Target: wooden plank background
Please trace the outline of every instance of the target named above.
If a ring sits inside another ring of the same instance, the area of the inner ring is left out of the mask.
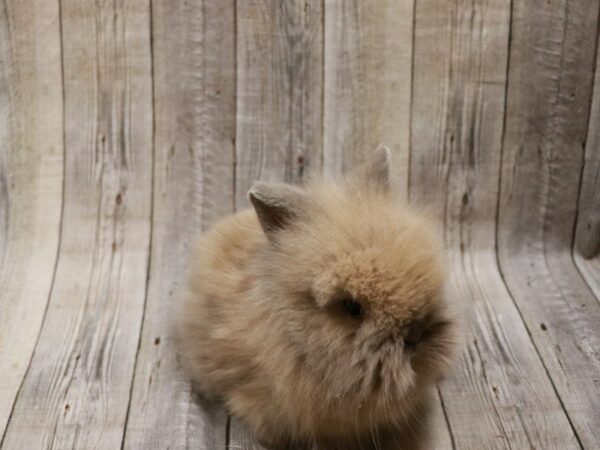
[[[430,449],[597,449],[600,445],[600,0],[288,0],[233,0],[177,2],[162,0],[7,0],[0,5],[0,448],[142,448],[261,449],[241,422],[194,394],[175,354],[168,316],[194,236],[224,215],[247,207],[246,192],[255,179],[301,183],[312,174],[337,175],[358,163],[381,142],[391,147],[398,194],[433,211],[442,223],[451,269],[448,293],[469,304],[468,339],[454,374],[439,384]]]

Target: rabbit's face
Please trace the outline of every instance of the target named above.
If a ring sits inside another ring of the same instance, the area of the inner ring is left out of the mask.
[[[418,390],[443,375],[455,351],[456,325],[443,294],[444,272],[435,241],[423,228],[410,225],[395,237],[385,238],[369,247],[347,249],[329,263],[322,265],[319,273],[315,273],[312,292],[318,311],[314,313],[323,317],[320,332],[316,325],[311,331],[320,336],[323,347],[338,347],[335,351],[348,357],[337,362],[342,372],[356,376],[346,387],[349,392],[360,392],[360,397],[366,398],[379,394],[398,399],[411,396],[413,390]]]
[[[388,191],[385,175],[373,165],[354,175],[341,187],[320,185],[301,191],[287,187],[273,197],[272,186],[260,186],[262,199],[251,198],[271,244],[261,258],[261,269],[266,279],[265,292],[277,300],[277,315],[300,368],[312,376],[323,405],[332,405],[337,414],[355,418],[359,408],[373,420],[392,421],[410,410],[411,403],[417,400],[425,388],[445,373],[456,352],[458,337],[458,326],[452,305],[448,304],[443,294],[445,275],[441,247],[428,220],[397,205]],[[269,208],[270,218],[261,211],[268,193],[278,211]]]

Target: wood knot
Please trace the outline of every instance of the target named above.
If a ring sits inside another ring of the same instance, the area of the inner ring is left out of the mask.
[[[469,196],[467,192],[465,192],[462,197],[462,202],[463,206],[467,206],[469,203]]]

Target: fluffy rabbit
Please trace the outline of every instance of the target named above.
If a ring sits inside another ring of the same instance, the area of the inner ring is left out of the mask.
[[[436,380],[446,372],[456,352],[459,327],[455,310],[442,295],[445,276],[441,248],[430,221],[398,203],[391,192],[389,178],[389,150],[380,147],[365,165],[352,172],[342,183],[313,182],[304,189],[282,184],[257,183],[248,194],[254,208],[225,218],[200,238],[194,253],[189,277],[176,323],[180,356],[199,390],[224,401],[231,413],[246,421],[263,444],[273,448],[315,445],[326,448],[383,448],[385,440],[395,448],[416,448],[423,432],[429,394]]]

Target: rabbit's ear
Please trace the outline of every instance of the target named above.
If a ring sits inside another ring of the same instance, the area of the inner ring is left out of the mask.
[[[305,211],[307,204],[307,196],[303,191],[293,186],[280,183],[270,183],[256,182],[248,193],[249,198],[256,212],[262,227],[269,240],[272,236],[272,233],[284,228],[302,215]]]
[[[349,175],[351,181],[365,187],[378,191],[386,193],[390,191],[390,151],[385,145],[379,145],[378,147],[363,165],[359,167]]]

